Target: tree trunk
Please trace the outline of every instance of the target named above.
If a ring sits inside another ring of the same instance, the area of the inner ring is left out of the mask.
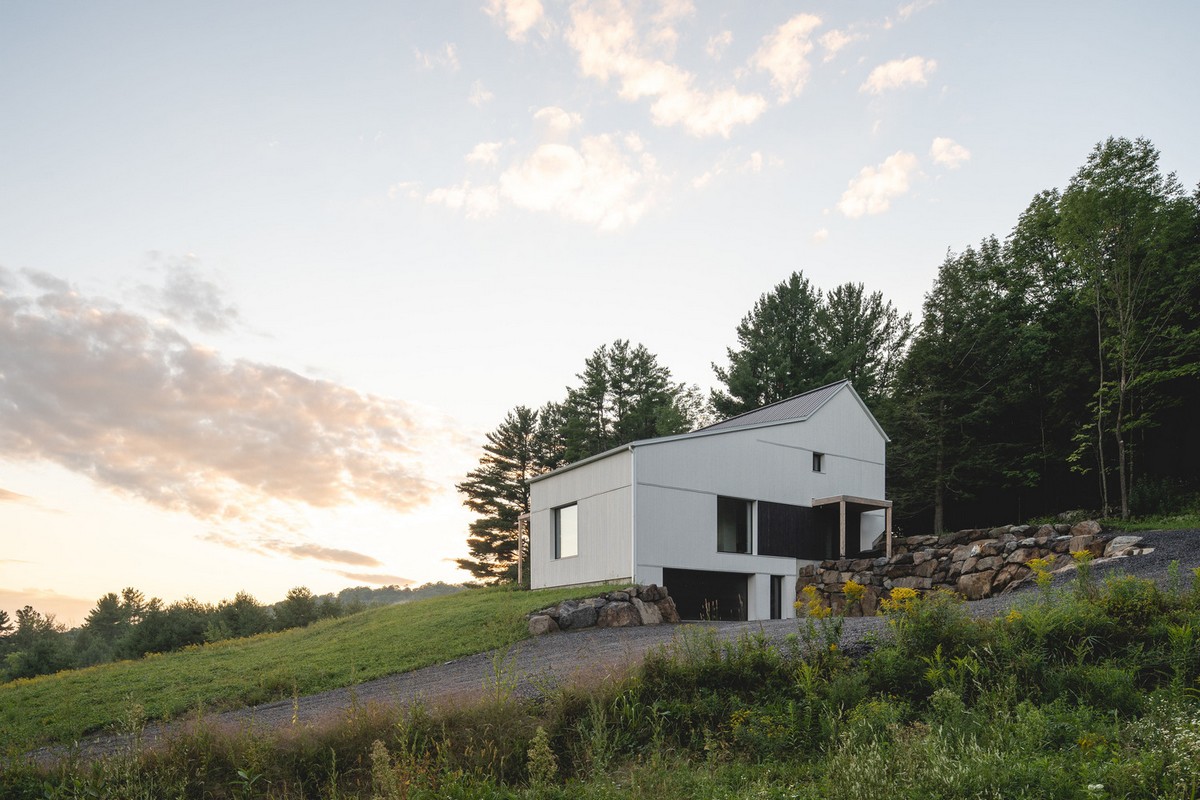
[[[945,492],[944,465],[944,437],[939,433],[936,453],[934,499],[934,515],[933,526],[935,535],[941,535],[944,531],[944,514]]]

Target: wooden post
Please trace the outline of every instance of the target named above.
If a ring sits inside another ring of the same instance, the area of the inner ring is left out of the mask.
[[[844,559],[846,556],[846,501],[844,497],[839,501],[839,517],[840,539],[840,547],[839,558]]]
[[[886,553],[886,557],[890,559],[892,555],[892,506],[888,505],[885,510],[885,531]]]

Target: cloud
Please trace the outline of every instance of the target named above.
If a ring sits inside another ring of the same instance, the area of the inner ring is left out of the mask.
[[[901,6],[900,6],[897,12],[898,16],[901,21],[907,21],[911,16],[936,4],[939,0],[914,0]]]
[[[481,81],[477,80],[472,83],[471,90],[468,100],[473,106],[480,107],[494,99],[494,93],[486,89]]]
[[[578,113],[568,112],[556,106],[540,108],[533,116],[534,121],[540,127],[543,139],[549,139],[555,141],[562,141],[582,124],[582,118]]]
[[[754,122],[766,109],[766,101],[758,94],[744,94],[732,87],[703,90],[696,88],[694,75],[648,52],[632,13],[620,0],[580,0],[571,7],[571,24],[566,34],[567,43],[577,52],[581,73],[605,83],[611,78],[619,83],[618,95],[629,102],[651,99],[650,110],[652,121],[662,127],[681,126],[693,136],[728,136],[734,127]],[[652,26],[648,41],[662,40],[662,22],[657,28]]]
[[[540,0],[487,0],[484,10],[487,14],[503,24],[508,39],[520,42],[525,40],[530,30],[538,27],[542,29],[544,36],[547,29],[545,23],[544,10]]]
[[[814,232],[812,236],[812,242],[819,243],[826,241],[829,237],[829,228],[823,227]]]
[[[455,45],[451,43],[446,43],[440,48],[428,51],[423,51],[414,47],[415,57],[419,66],[424,69],[429,70],[436,68],[443,68],[453,72],[457,71],[460,67]]]
[[[808,79],[810,67],[807,57],[813,48],[810,36],[821,23],[820,18],[810,14],[800,14],[793,17],[764,38],[759,50],[753,56],[750,63],[756,70],[769,72],[772,84],[779,92],[780,102],[786,102],[799,95]]]
[[[729,30],[725,30],[710,37],[705,48],[707,54],[715,60],[720,60],[724,53],[732,43],[733,39],[733,33]]]
[[[822,47],[825,51],[825,55],[823,60],[827,62],[831,60],[845,47],[853,42],[861,40],[866,37],[861,34],[852,34],[838,30],[831,30],[820,37],[819,42]]]
[[[878,94],[908,85],[926,86],[928,77],[936,68],[936,61],[915,56],[904,60],[892,60],[874,68],[860,88],[860,92]]]
[[[0,488],[0,502],[31,502],[32,498],[21,494]]]
[[[278,516],[263,522],[259,531],[244,529],[237,536],[214,530],[200,537],[205,541],[233,549],[255,553],[260,555],[279,554],[298,560],[314,560],[329,563],[365,567],[382,567],[382,562],[369,555],[345,549],[327,547],[314,543],[294,531],[295,523]]]
[[[930,155],[936,163],[943,165],[951,169],[956,169],[971,158],[971,152],[948,137],[938,137],[933,140],[930,151]]]
[[[766,157],[759,151],[754,151],[747,157],[743,159],[739,151],[735,150],[724,154],[711,168],[690,181],[694,189],[701,189],[707,186],[713,179],[726,173],[745,174],[759,174],[766,165],[777,167],[783,163],[779,158],[772,156]]]
[[[162,288],[145,285],[139,287],[137,294],[140,300],[173,322],[188,325],[206,333],[226,332],[240,323],[240,313],[234,304],[226,299],[224,290],[215,282],[203,276],[198,260],[192,255],[166,262],[160,253],[152,253],[151,258],[160,264],[164,263],[165,279]]]
[[[380,585],[413,585],[415,581],[406,577],[390,574],[339,571],[336,573],[350,580],[359,581],[366,583]]]
[[[571,135],[581,122],[579,116],[556,107],[548,107],[535,112],[534,119],[542,131],[543,142],[496,176],[494,183],[476,184],[469,181],[432,190],[424,196],[424,202],[462,212],[468,219],[492,216],[506,203],[522,209],[555,214],[566,219],[591,225],[603,230],[613,230],[637,222],[653,202],[658,187],[664,179],[656,160],[636,135],[615,133],[587,136],[573,142]]]
[[[470,152],[465,156],[465,160],[469,163],[484,164],[495,164],[498,160],[498,152],[503,146],[503,142],[482,142],[475,145]]]
[[[8,459],[51,462],[154,505],[208,519],[245,519],[273,500],[322,508],[367,501],[403,512],[425,504],[437,490],[419,465],[420,449],[436,435],[402,402],[360,393],[335,383],[309,378],[282,367],[245,361],[229,361],[170,327],[102,299],[86,297],[57,280],[27,275],[24,291],[0,294],[0,450]]]
[[[468,219],[477,219],[492,216],[499,210],[500,200],[497,187],[493,185],[474,185],[469,181],[465,181],[460,184],[432,189],[424,198],[425,203],[431,205],[440,205],[455,211],[463,211]]]
[[[911,153],[898,151],[876,167],[864,167],[855,178],[850,181],[848,187],[837,204],[837,208],[847,217],[857,218],[867,214],[879,214],[889,209],[891,199],[908,192],[911,177],[918,171],[918,159]]]

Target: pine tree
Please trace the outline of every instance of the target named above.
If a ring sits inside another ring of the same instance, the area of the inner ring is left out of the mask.
[[[538,432],[538,413],[524,406],[516,406],[494,431],[488,433],[480,463],[456,488],[465,495],[464,505],[479,516],[470,524],[468,542],[470,557],[456,560],[459,566],[486,583],[496,583],[516,579],[517,540],[519,516],[529,511],[528,480],[541,471],[537,445],[548,437]]]

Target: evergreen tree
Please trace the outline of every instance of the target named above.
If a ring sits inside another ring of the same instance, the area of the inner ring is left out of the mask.
[[[867,402],[880,400],[889,396],[912,334],[911,314],[901,315],[890,301],[885,301],[881,292],[866,293],[863,283],[846,283],[828,292],[818,310],[819,341],[832,364],[831,379],[848,379]]]
[[[470,525],[468,541],[470,557],[457,560],[458,565],[480,580],[491,584],[516,578],[517,534],[519,516],[529,511],[528,480],[539,472],[541,460],[537,453],[538,441],[547,437],[538,433],[538,413],[524,406],[518,406],[509,412],[503,422],[493,431],[488,433],[480,463],[456,488],[465,495],[464,504],[478,516]]]
[[[728,367],[712,364],[716,376],[725,386],[725,390],[712,390],[711,401],[714,410],[722,417],[734,416],[821,386],[837,379],[837,365],[825,348],[818,318],[822,304],[822,294],[799,272],[794,272],[788,279],[760,298],[736,328],[738,349],[727,348]]]

